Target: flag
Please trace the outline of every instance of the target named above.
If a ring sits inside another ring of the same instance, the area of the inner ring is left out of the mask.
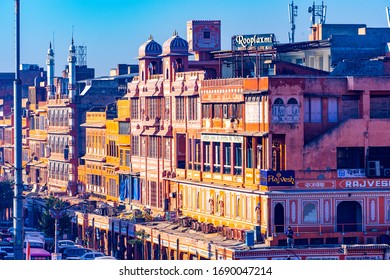
[[[31,251],[30,242],[27,241],[26,250],[26,260],[31,260]]]

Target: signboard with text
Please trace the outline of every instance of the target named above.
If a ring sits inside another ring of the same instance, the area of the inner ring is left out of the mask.
[[[374,189],[372,188],[386,189],[390,188],[390,179],[346,179],[338,181],[338,187],[339,187],[343,189]]]
[[[326,181],[322,180],[305,180],[301,181],[301,180],[296,182],[296,189],[334,189],[336,188],[336,184],[335,180]]]
[[[339,169],[337,170],[338,178],[358,178],[365,177],[365,170],[363,169]]]
[[[272,48],[274,44],[275,40],[275,35],[271,33],[267,34],[262,34],[240,35],[236,35],[232,37],[232,50],[259,50]]]
[[[295,172],[293,171],[273,171],[261,170],[260,173],[260,181],[261,185],[270,186],[274,186],[293,187],[295,184]]]

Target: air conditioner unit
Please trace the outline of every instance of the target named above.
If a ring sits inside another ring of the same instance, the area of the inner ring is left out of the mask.
[[[380,176],[380,161],[368,161],[367,166],[367,171],[366,176],[369,177],[375,177]]]
[[[385,170],[384,168],[384,176],[386,177],[390,177],[390,168],[386,168]]]

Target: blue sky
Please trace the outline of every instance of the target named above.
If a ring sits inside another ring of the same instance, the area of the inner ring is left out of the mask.
[[[55,74],[59,76],[67,63],[67,54],[71,39],[73,26],[75,45],[87,45],[87,66],[96,68],[96,76],[108,75],[110,68],[115,68],[118,63],[138,63],[134,58],[138,55],[138,48],[152,34],[155,40],[161,44],[170,37],[175,29],[182,38],[186,38],[186,21],[191,20],[221,20],[222,36],[222,49],[230,49],[230,37],[239,34],[251,34],[274,33],[278,41],[287,42],[290,29],[288,9],[291,0],[239,0],[235,1],[227,0],[173,0],[161,1],[153,0],[143,1],[121,0],[21,0],[21,63],[31,63],[45,67],[46,52],[50,41],[54,41],[56,70]],[[371,27],[387,27],[385,7],[390,5],[390,1],[380,0],[369,1],[357,0],[325,0],[324,3],[327,7],[326,23],[338,23],[342,24],[361,23]],[[14,0],[0,0],[0,72],[13,72],[15,67],[14,50]],[[295,0],[293,4],[298,6],[298,16],[296,20],[295,42],[308,40],[310,21],[308,7],[313,4],[313,0]],[[316,5],[320,5],[322,1],[316,0]]]

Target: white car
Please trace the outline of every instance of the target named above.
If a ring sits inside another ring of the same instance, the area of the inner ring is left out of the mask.
[[[100,257],[96,257],[94,260],[117,260],[115,257],[111,256],[104,256]]]
[[[79,257],[68,258],[66,259],[81,260],[94,260],[99,257],[105,257],[104,253],[95,251],[91,252],[88,252]]]
[[[59,240],[58,242],[58,246],[66,246],[70,245],[72,246],[77,244],[73,241],[71,240]]]

